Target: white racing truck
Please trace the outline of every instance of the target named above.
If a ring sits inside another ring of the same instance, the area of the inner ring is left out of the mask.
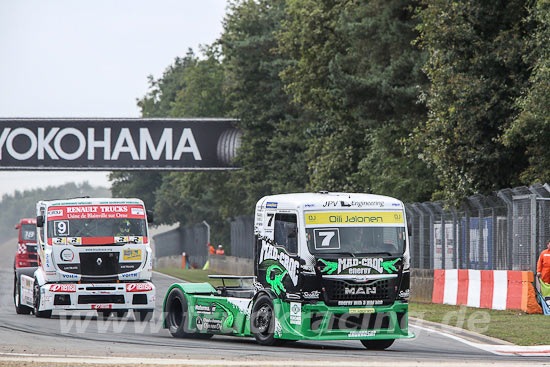
[[[155,301],[155,286],[151,283],[152,269],[152,252],[149,245],[148,222],[152,222],[152,213],[146,211],[143,202],[138,199],[77,198],[64,200],[42,201],[37,203],[38,250],[39,258],[38,267],[21,268],[16,270],[16,281],[14,295],[15,306],[17,313],[33,313],[38,317],[50,318],[53,310],[97,310],[99,316],[106,319],[113,313],[122,318],[129,310],[133,310],[136,320],[147,321],[152,317]]]

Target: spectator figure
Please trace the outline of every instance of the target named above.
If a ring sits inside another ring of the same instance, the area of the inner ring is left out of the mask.
[[[218,245],[218,248],[216,250],[216,255],[224,255],[224,250],[222,245]]]
[[[209,243],[207,243],[207,245],[209,252],[210,255],[214,255],[215,254],[215,250],[214,246],[213,246]]]
[[[547,249],[543,250],[540,255],[538,260],[537,267],[537,276],[545,283],[550,284],[550,239],[547,243]]]

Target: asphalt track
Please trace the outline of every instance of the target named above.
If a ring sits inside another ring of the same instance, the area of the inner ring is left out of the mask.
[[[431,331],[424,326],[411,328],[418,336],[411,340],[397,340],[392,347],[385,351],[368,351],[357,341],[340,341],[318,342],[301,341],[280,347],[267,347],[256,344],[254,339],[219,336],[206,340],[173,338],[162,326],[161,317],[163,297],[168,286],[174,282],[172,278],[159,274],[154,274],[153,281],[157,288],[157,298],[155,316],[151,322],[143,323],[135,322],[132,315],[119,319],[115,318],[105,321],[97,319],[95,312],[54,314],[52,319],[39,319],[31,315],[17,315],[14,310],[12,296],[13,279],[12,264],[17,242],[13,240],[0,245],[0,335],[0,357],[18,354],[70,355],[75,356],[165,358],[181,360],[199,360],[240,361],[244,362],[272,360],[284,365],[284,361],[294,361],[318,361],[339,363],[344,362],[357,363],[370,361],[385,364],[389,363],[430,362],[440,364],[523,364],[527,363],[550,364],[549,357],[523,357],[511,355],[498,355],[463,342],[459,338],[447,336],[436,331]]]

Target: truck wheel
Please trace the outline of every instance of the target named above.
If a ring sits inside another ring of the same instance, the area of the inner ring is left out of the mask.
[[[14,281],[14,301],[15,309],[17,314],[30,314],[33,310],[29,307],[21,304],[20,289],[20,285],[19,278],[17,275]]]
[[[361,342],[367,349],[372,350],[383,350],[388,348],[394,343],[395,339],[385,339],[383,340],[361,340]]]
[[[145,310],[134,310],[134,315],[137,320],[141,322],[147,322],[151,320],[153,315],[153,311],[155,311],[151,309],[147,309]]]
[[[39,311],[40,299],[40,287],[37,279],[35,277],[34,282],[33,292],[34,306],[34,313],[36,317],[41,318],[51,318],[52,312],[52,310],[49,310]]]
[[[188,330],[186,325],[188,321],[188,308],[186,298],[181,289],[177,288],[173,288],[170,292],[166,300],[166,306],[165,310],[166,314],[165,319],[165,324],[172,336],[179,338],[187,338],[192,337],[194,333]]]
[[[262,345],[279,345],[283,343],[283,341],[275,338],[274,334],[275,324],[275,314],[273,304],[271,298],[264,294],[259,296],[253,307],[251,317],[251,330],[258,343]]]

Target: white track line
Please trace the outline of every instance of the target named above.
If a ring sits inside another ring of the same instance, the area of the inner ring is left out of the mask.
[[[550,356],[550,345],[536,346],[499,345],[484,344],[472,342],[458,336],[430,328],[414,325],[410,325],[410,327],[439,334],[463,343],[469,346],[489,352],[499,356],[509,355],[507,356],[514,355],[527,357]]]
[[[331,366],[340,367],[349,366],[353,367],[376,366],[383,366],[388,364],[378,360],[348,360],[306,359],[308,360],[300,359],[290,360],[285,357],[277,359],[198,359],[152,358],[88,356],[35,354],[3,353],[0,352],[0,362],[24,362],[37,364],[44,363],[51,363],[69,365],[77,364],[90,365],[116,365],[114,366],[126,365],[137,366],[141,365],[196,366],[247,366],[258,367],[279,366],[283,365],[286,367],[317,367],[328,362]],[[409,360],[392,361],[391,366],[405,366],[418,365],[420,361],[413,359]],[[440,367],[442,362],[439,360],[435,361],[421,361],[422,366],[427,366]],[[526,364],[516,361],[502,361],[498,365],[510,365],[514,367],[518,367]],[[464,361],[444,361],[446,367],[459,366],[465,365]],[[490,366],[494,367],[494,361],[476,361],[476,366]]]

